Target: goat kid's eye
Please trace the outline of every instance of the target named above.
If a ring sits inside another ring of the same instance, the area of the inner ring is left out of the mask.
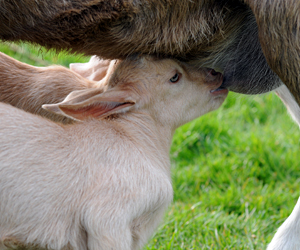
[[[178,73],[176,73],[173,77],[168,80],[172,83],[177,83],[180,79],[180,74]]]

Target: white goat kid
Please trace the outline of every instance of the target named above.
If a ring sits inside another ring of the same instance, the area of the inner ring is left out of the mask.
[[[116,62],[108,77],[106,90],[89,89],[72,92],[62,103],[43,106],[48,110],[81,121],[70,125],[62,125],[3,103],[0,106],[0,249],[23,247],[36,249],[113,250],[139,249],[145,244],[159,223],[173,196],[170,174],[169,149],[174,131],[179,126],[220,106],[229,91],[219,88],[222,82],[222,76],[205,69],[186,72],[186,65],[168,59],[162,60],[147,57],[128,59]]]

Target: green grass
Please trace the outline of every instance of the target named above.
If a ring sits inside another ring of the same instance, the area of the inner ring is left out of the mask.
[[[39,66],[46,66],[56,64],[62,65],[68,67],[70,63],[79,62],[87,62],[89,59],[89,57],[85,57],[81,55],[69,55],[65,53],[56,54],[52,51],[48,51],[44,48],[30,45],[26,44],[19,44],[1,43],[0,47],[0,51],[18,60],[32,65]]]
[[[300,166],[297,159],[300,135],[298,126],[292,122],[279,98],[272,93],[267,95],[250,97],[230,93],[223,106],[218,110],[208,114],[178,129],[174,137],[171,153],[174,194],[174,201],[166,213],[164,220],[154,236],[144,249],[223,249],[265,249],[278,227],[291,212],[299,196]],[[40,50],[35,50],[28,46],[24,46],[22,51],[13,47],[13,52],[10,46],[1,46],[0,51],[15,57],[19,60],[36,65],[61,64],[67,66],[70,62],[87,61],[85,57],[64,55],[60,56]]]

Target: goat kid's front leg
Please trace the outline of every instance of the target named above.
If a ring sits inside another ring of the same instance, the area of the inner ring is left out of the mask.
[[[25,244],[17,239],[13,237],[7,237],[1,240],[3,242],[1,243],[0,241],[0,250],[14,249],[19,250],[39,250],[38,246],[31,244]]]
[[[300,198],[299,198],[296,205],[293,210],[291,214],[279,228],[276,233],[271,242],[268,246],[267,250],[299,250],[300,248]]]
[[[132,244],[132,236],[131,232],[129,228],[123,230],[120,228],[111,231],[103,229],[99,235],[96,231],[92,232],[92,231],[88,232],[88,249],[91,250],[136,250],[138,249],[133,249]]]

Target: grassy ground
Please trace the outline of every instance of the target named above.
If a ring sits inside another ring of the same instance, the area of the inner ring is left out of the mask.
[[[163,222],[152,239],[144,249],[223,249],[265,249],[276,229],[282,223],[292,210],[299,196],[300,164],[297,159],[300,135],[298,127],[292,122],[280,100],[273,94],[251,97],[230,93],[223,106],[218,110],[202,117],[178,129],[175,135],[171,151],[173,184],[174,188],[174,201],[167,212]],[[17,45],[12,46],[1,46],[0,51],[15,57],[19,60],[35,65],[62,64],[66,66],[71,62],[81,61],[87,61],[87,58],[62,55],[58,57],[53,54],[33,49],[27,46],[22,49]]]

